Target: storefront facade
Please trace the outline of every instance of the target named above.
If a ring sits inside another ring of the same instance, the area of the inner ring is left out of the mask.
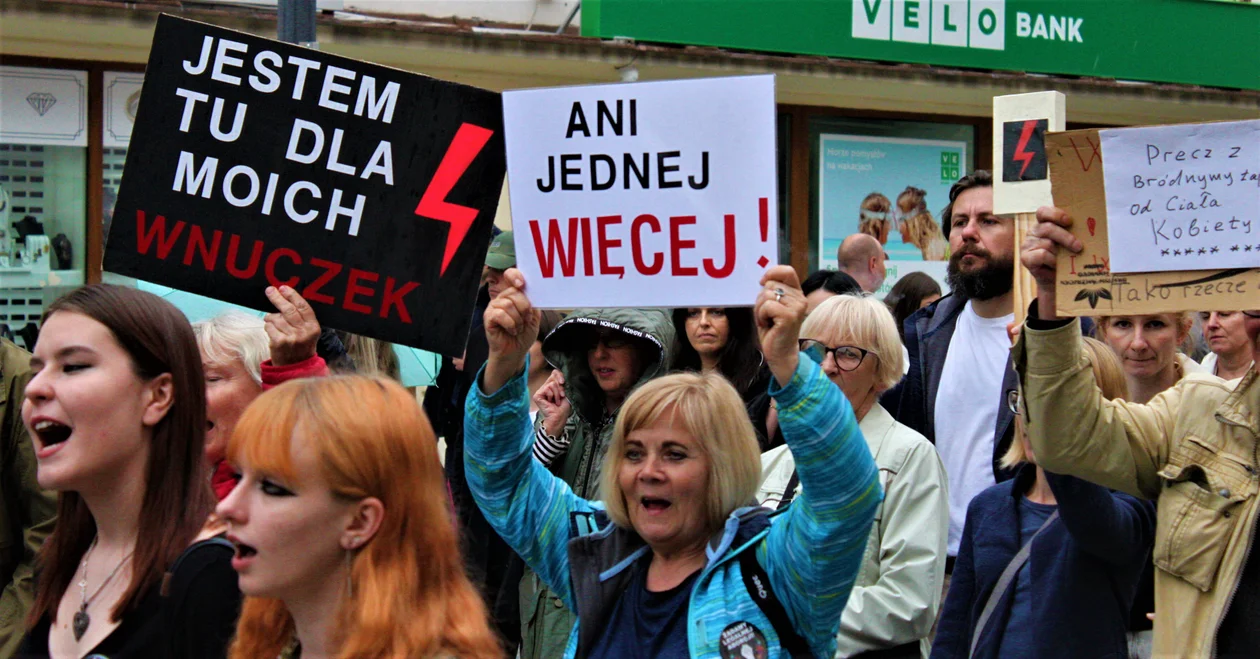
[[[887,223],[889,255],[907,268],[944,272],[939,243],[920,237],[924,216],[937,224],[950,182],[971,169],[990,167],[992,96],[1055,89],[1067,94],[1069,126],[1126,125],[1253,118],[1260,115],[1260,75],[1255,68],[1260,52],[1260,7],[1202,0],[1118,0],[1113,3],[1058,3],[1078,14],[1047,16],[1032,10],[1056,3],[1003,0],[729,3],[731,15],[708,19],[697,13],[712,2],[643,3],[632,0],[585,0],[580,17],[581,34],[474,25],[467,21],[372,17],[350,12],[322,13],[318,24],[320,49],[493,90],[772,72],[777,76],[781,260],[803,272],[834,264],[836,245],[866,218]],[[111,214],[157,13],[161,10],[269,37],[276,33],[275,14],[250,9],[208,8],[164,0],[150,4],[0,0],[0,203],[0,303],[0,330],[14,333],[37,321],[41,307],[68,287],[99,280],[105,221]],[[1146,39],[1165,39],[1164,44],[1125,61],[1126,42],[1138,37],[1112,25],[1127,11]],[[1211,48],[1202,38],[1169,43],[1157,26],[1177,27],[1187,30],[1213,24]],[[1002,48],[994,48],[993,34],[1004,34]],[[1253,38],[1229,40],[1248,29]],[[508,223],[505,203],[498,222]]]

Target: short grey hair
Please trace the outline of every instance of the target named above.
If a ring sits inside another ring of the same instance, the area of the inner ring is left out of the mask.
[[[874,352],[879,360],[876,372],[876,390],[881,393],[892,388],[902,379],[904,367],[902,345],[895,321],[887,306],[872,295],[864,293],[834,296],[824,302],[806,317],[800,331],[800,337],[852,345]]]
[[[205,358],[212,362],[226,364],[238,359],[256,383],[261,384],[261,364],[270,358],[270,342],[263,319],[234,310],[225,312],[208,320],[196,322],[192,325],[199,347]]]

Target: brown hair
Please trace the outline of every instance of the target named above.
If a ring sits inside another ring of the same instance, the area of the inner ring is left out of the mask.
[[[338,498],[354,501],[373,496],[381,501],[385,512],[379,529],[353,556],[350,570],[353,587],[340,605],[333,634],[340,659],[424,658],[447,655],[464,659],[490,659],[502,656],[496,637],[490,630],[481,598],[464,573],[455,523],[448,504],[443,471],[430,423],[412,395],[394,381],[380,377],[338,376],[288,382],[261,395],[248,407],[233,431],[227,450],[227,458],[292,481],[296,475],[290,441],[297,426],[316,455],[322,477]],[[278,656],[293,638],[294,622],[284,603],[277,599],[246,596],[229,656],[233,659],[252,659]]]
[[[992,174],[987,170],[977,170],[961,178],[951,186],[948,196],[948,203],[942,212],[942,224],[945,238],[948,238],[953,223],[952,216],[953,205],[958,197],[964,192],[970,189],[993,186]]]
[[[172,377],[173,404],[153,430],[134,553],[131,582],[111,613],[110,619],[117,622],[128,611],[136,607],[151,587],[158,584],[164,573],[197,536],[215,506],[208,478],[209,469],[203,454],[206,420],[205,386],[199,349],[191,326],[183,314],[170,303],[150,293],[119,286],[101,284],[79,288],[59,298],[44,312],[43,323],[58,312],[79,313],[105,325],[130,358],[136,376],[147,381],[165,373]],[[96,523],[78,492],[60,492],[56,527],[41,549],[35,599],[26,619],[29,628],[46,615],[55,622],[58,607],[96,533]]]

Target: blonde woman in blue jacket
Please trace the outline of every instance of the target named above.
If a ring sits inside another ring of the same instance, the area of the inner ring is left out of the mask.
[[[525,378],[526,355],[537,331],[539,314],[529,303],[519,271],[506,273],[513,286],[494,300],[484,316],[491,355],[467,401],[465,463],[470,489],[488,521],[579,617],[564,656],[587,659],[765,657],[831,657],[840,620],[880,496],[875,467],[848,402],[813,360],[800,358],[798,336],[806,305],[793,269],[779,266],[765,273],[755,309],[761,347],[774,378],[769,392],[777,401],[784,436],[797,457],[803,491],[791,509],[769,520],[764,510],[751,506],[760,474],[758,443],[739,396],[719,375],[678,374],[652,380],[633,393],[622,408],[599,480],[603,502],[583,500],[532,458]]]

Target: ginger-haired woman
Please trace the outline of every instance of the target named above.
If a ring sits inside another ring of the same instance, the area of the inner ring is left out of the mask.
[[[490,659],[502,656],[479,595],[465,575],[431,425],[412,396],[390,379],[352,376],[291,381],[263,394],[244,412],[228,444],[227,458],[241,473],[241,482],[217,508],[237,549],[233,564],[246,597],[229,656],[233,659],[333,657],[343,659]]]

